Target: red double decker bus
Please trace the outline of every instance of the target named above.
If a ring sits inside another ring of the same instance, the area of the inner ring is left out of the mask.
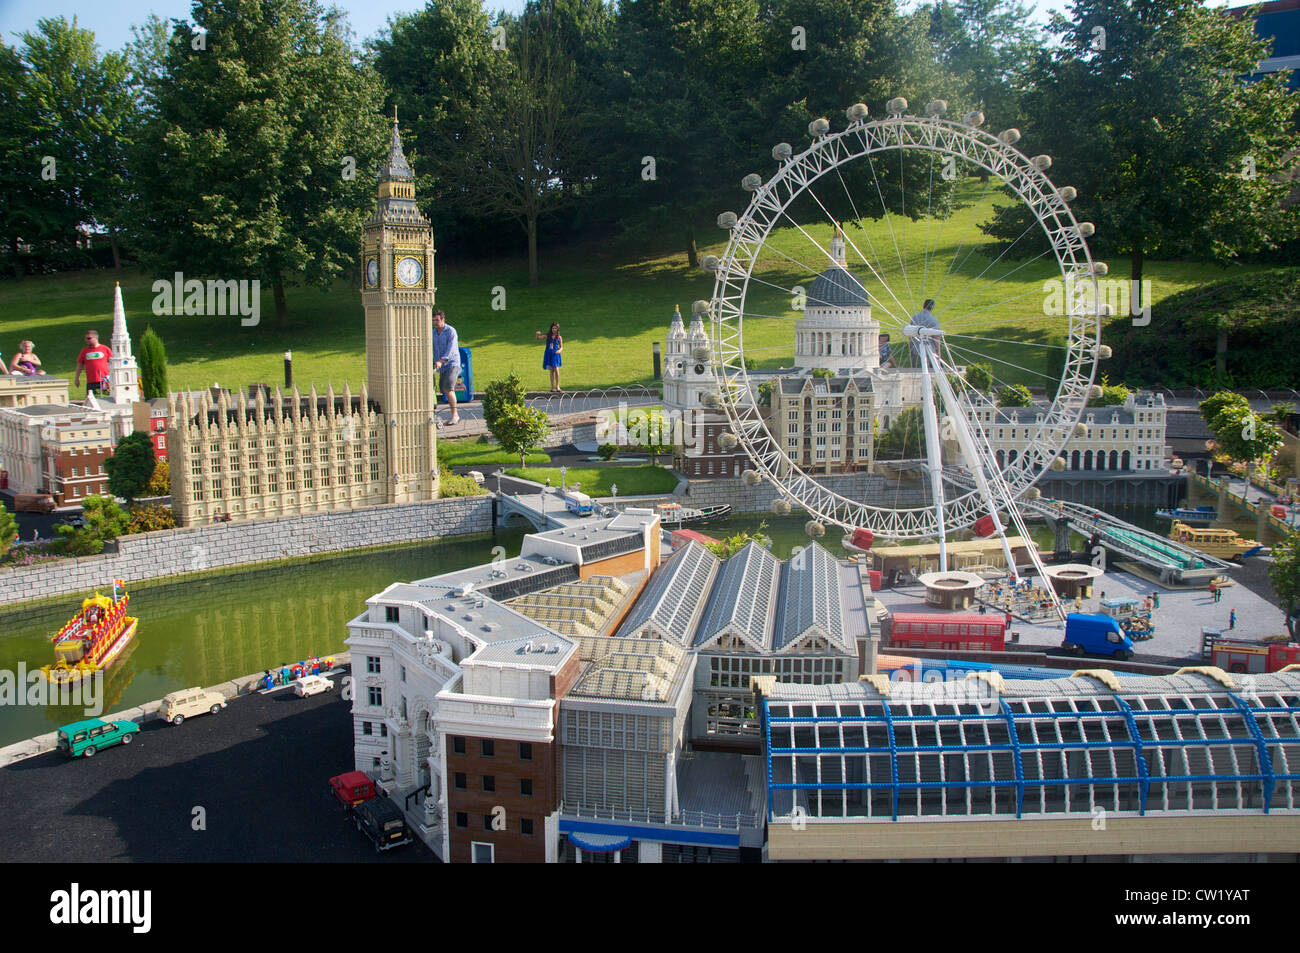
[[[1002,614],[896,613],[891,618],[889,645],[894,648],[929,648],[972,651],[1005,651],[1006,627]]]

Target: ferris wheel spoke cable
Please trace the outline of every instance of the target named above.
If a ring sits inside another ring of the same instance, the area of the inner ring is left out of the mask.
[[[902,312],[906,317],[907,309],[894,293],[888,282],[881,276],[872,263],[861,251],[846,231],[840,228],[845,240],[868,268],[877,281],[890,292]],[[839,225],[811,186],[806,191],[827,216],[832,225]],[[868,290],[868,298],[876,300],[878,305],[887,313],[899,328],[904,322],[888,308],[878,296],[873,295]],[[865,235],[866,231],[859,221],[859,226]],[[869,250],[872,244],[868,240]]]
[[[952,351],[966,357],[997,362],[1032,376],[1038,377],[1050,382],[1057,379],[1043,372],[1034,370],[994,356],[990,354],[952,344],[946,344]],[[995,382],[1005,385],[1010,382],[1000,379],[997,374],[991,374]]]
[[[949,307],[964,296],[971,287],[978,281],[996,264],[1011,251],[1019,241],[1027,235],[1034,226],[1038,224],[1036,220],[1030,224],[1018,237],[1009,244],[977,275],[960,288],[957,294],[952,297],[949,302]],[[1011,271],[999,276],[996,281],[1004,280],[1011,274],[1047,255],[1046,250]]]
[[[1014,343],[1018,346],[1046,348],[1057,350],[1069,350],[1068,346],[1027,341],[1007,341],[1002,339],[990,338],[947,331],[945,327],[945,338],[957,338],[965,340],[974,340],[990,342],[1000,344]]]
[[[874,247],[870,234],[862,223],[862,218],[857,208],[856,203],[841,174],[837,164],[835,170],[838,179],[853,212],[853,221],[863,233],[873,258],[878,261],[882,260]]]
[[[926,231],[925,235],[926,247],[921,285],[922,296],[924,297],[928,283],[928,276],[931,257],[930,232],[933,215],[933,202],[934,182],[933,177],[935,152],[931,151],[929,155],[929,184],[927,200]]]
[[[976,216],[972,215],[962,233],[962,239],[955,252],[939,288],[933,296],[938,300],[946,284],[948,279],[954,272],[959,273],[961,268],[978,247],[973,243],[958,266],[958,259],[961,255],[962,250],[966,245],[966,237],[971,233],[972,227],[975,223]],[[987,195],[993,179],[991,175],[986,179],[984,188],[979,198],[973,207],[978,208],[982,205]]]
[[[1031,286],[1028,290],[1005,298],[999,301],[949,317],[945,311],[944,327],[968,327],[972,322],[974,316],[993,309],[998,308],[1027,296],[1042,293],[1041,288]],[[991,284],[995,284],[1012,273],[1009,273]],[[946,310],[951,310],[951,305]]]
[[[898,149],[899,159],[899,176],[900,210],[904,227],[902,231],[902,255],[899,259],[905,284],[909,296],[914,302],[915,300],[911,287],[906,265],[907,249],[907,227],[908,222],[906,208],[906,183],[904,161],[904,151],[901,145],[901,124],[899,130],[899,139],[900,145]]]
[[[894,247],[906,282],[906,272],[902,262],[902,257],[892,223],[892,216],[885,201],[875,165],[875,158],[868,156],[868,162],[871,168],[878,195]],[[907,291],[909,298],[913,298],[909,284]]]

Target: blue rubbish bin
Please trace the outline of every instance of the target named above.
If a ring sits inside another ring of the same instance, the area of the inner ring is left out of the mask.
[[[474,400],[472,358],[472,350],[465,347],[459,347],[460,367],[459,375],[453,392],[458,403],[468,402]],[[440,390],[438,396],[438,403],[447,403],[444,396]]]

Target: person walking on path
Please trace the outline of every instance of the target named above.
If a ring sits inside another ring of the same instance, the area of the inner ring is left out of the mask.
[[[552,323],[545,337],[546,342],[542,365],[543,369],[550,371],[551,393],[560,393],[561,389],[559,385],[559,369],[562,365],[561,353],[563,344],[559,323]],[[543,340],[542,331],[536,331],[535,335],[538,340]]]
[[[78,356],[73,386],[78,386],[84,369],[87,381],[87,398],[92,392],[102,394],[108,391],[109,361],[112,356],[111,350],[108,346],[100,344],[98,332],[92,329],[85,333],[85,345]]]
[[[1236,617],[1235,612],[1235,608],[1230,610],[1229,621],[1229,629],[1231,630],[1235,628],[1235,621]]]
[[[1153,609],[1159,609],[1159,599],[1158,592],[1153,591],[1151,595]]]
[[[41,367],[41,362],[34,352],[34,343],[28,339],[20,342],[19,349],[10,363],[10,373],[28,376],[45,375],[45,371]]]
[[[1209,591],[1211,596],[1212,602],[1217,602],[1217,590],[1216,583],[1212,580],[1209,584]]]
[[[439,375],[439,388],[452,411],[447,423],[454,426],[460,422],[454,390],[459,371],[459,349],[457,331],[447,324],[445,314],[441,309],[436,309],[432,312],[434,369]]]

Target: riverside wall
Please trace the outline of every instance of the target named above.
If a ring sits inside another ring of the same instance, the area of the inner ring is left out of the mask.
[[[0,569],[0,605],[9,605],[106,587],[116,578],[129,583],[376,546],[421,542],[492,531],[492,497],[487,495],[408,504],[394,504],[364,509],[300,515],[267,520],[215,524],[120,537],[115,552],[24,567]]]

